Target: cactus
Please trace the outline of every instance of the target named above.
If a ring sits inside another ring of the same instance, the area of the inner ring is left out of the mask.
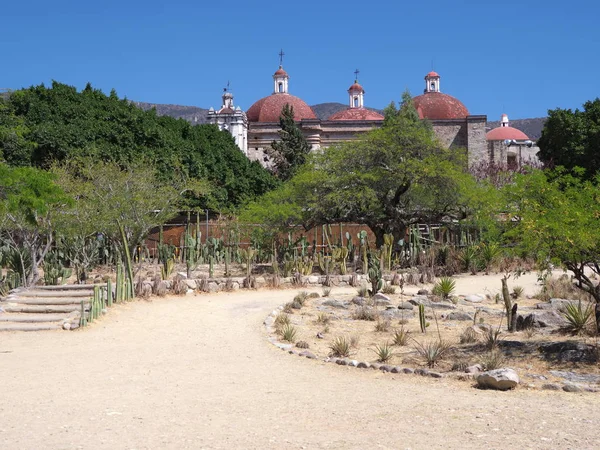
[[[420,328],[422,333],[426,333],[426,328],[427,326],[425,318],[425,314],[424,310],[425,308],[423,304],[419,304],[418,308],[419,312],[419,320]]]
[[[174,269],[175,263],[175,262],[173,258],[169,258],[164,261],[162,266],[161,269],[161,276],[163,280],[167,280],[171,275]]]
[[[113,297],[112,282],[109,278],[107,281],[106,295],[107,297],[107,305],[108,307],[112,307],[113,301]]]
[[[246,264],[246,275],[248,279],[250,278],[252,266],[252,262],[256,254],[256,250],[251,247],[246,248],[248,249],[243,249],[241,250],[241,254],[242,258]]]
[[[346,261],[348,257],[348,249],[345,247],[338,247],[333,249],[333,253],[332,253],[334,260],[338,262],[340,266],[340,274],[345,275],[347,271],[346,262]]]
[[[81,327],[83,327],[87,325],[87,321],[85,315],[85,309],[84,302],[82,299],[81,304],[80,318],[79,325]]]
[[[384,234],[384,240],[385,252],[381,252],[383,253],[382,257],[384,257],[387,268],[387,270],[392,270],[392,255],[394,244],[394,238],[393,234]]]
[[[214,278],[214,256],[210,255],[212,256],[209,256],[209,278]]]
[[[372,251],[368,256],[368,267],[369,267],[367,272],[368,276],[368,280],[371,284],[371,290],[369,290],[369,295],[374,296],[378,291],[382,289],[383,285],[383,281],[380,264],[379,260]]]

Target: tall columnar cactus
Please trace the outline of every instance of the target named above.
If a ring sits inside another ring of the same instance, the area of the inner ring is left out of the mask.
[[[426,328],[427,326],[425,318],[425,314],[424,310],[425,308],[423,304],[419,304],[418,308],[419,312],[419,320],[420,328],[422,333],[426,333]]]
[[[373,296],[383,288],[383,281],[381,269],[379,260],[372,251],[368,256],[368,269],[367,274],[368,276],[368,280],[371,284],[371,290],[369,290],[370,296]]]
[[[332,254],[335,261],[339,263],[340,267],[340,274],[345,275],[347,271],[346,262],[346,261],[348,257],[348,249],[345,247],[338,247],[333,249],[333,253]]]
[[[209,258],[209,278],[214,278],[214,256],[210,255]]]
[[[109,278],[107,281],[106,293],[107,301],[107,306],[110,307],[112,306],[113,302],[113,295],[112,282]]]
[[[391,270],[392,268],[392,256],[394,244],[394,238],[393,234],[384,234],[384,243],[386,251],[384,255],[385,257],[385,263],[387,270]]]

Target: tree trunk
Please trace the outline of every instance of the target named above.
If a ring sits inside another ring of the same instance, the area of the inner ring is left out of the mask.
[[[518,315],[517,312],[518,308],[518,304],[516,303],[512,306],[511,313],[510,324],[509,331],[511,332],[515,332],[517,327],[516,325],[517,323],[517,319]]]
[[[595,316],[597,333],[600,334],[600,302],[597,301],[597,302],[595,306]]]

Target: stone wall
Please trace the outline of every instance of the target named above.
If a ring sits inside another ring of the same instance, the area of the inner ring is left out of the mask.
[[[466,120],[437,120],[432,122],[433,130],[440,141],[448,148],[467,148],[468,141],[467,138]]]
[[[487,118],[484,114],[477,116],[467,116],[467,139],[468,161],[469,167],[478,162],[488,160],[488,148],[486,138],[486,128]]]

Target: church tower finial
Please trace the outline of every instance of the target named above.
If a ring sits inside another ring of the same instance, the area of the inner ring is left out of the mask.
[[[274,94],[288,94],[288,83],[289,77],[286,71],[282,68],[283,57],[285,54],[282,49],[279,53],[279,58],[280,64],[278,70],[274,73],[273,77],[274,81]]]
[[[358,82],[358,75],[360,72],[357,68],[354,73],[355,75],[355,79],[354,84],[352,84],[348,90],[349,98],[349,104],[350,108],[364,108],[364,90],[362,86]]]
[[[425,77],[426,86],[424,92],[425,93],[436,92],[440,92],[440,75],[434,71],[430,71]]]

